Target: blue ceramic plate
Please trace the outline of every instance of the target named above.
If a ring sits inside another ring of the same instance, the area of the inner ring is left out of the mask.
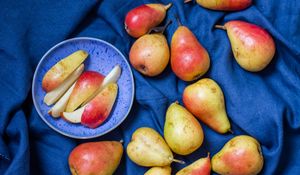
[[[38,113],[44,122],[56,131],[66,136],[83,139],[98,137],[107,133],[115,128],[122,123],[127,116],[132,106],[134,94],[134,82],[132,73],[129,64],[121,52],[112,45],[102,40],[93,38],[81,37],[64,41],[56,45],[45,54],[40,61],[35,71],[33,79],[32,92],[33,102]],[[84,50],[89,53],[89,57],[85,61],[85,70],[91,70],[96,71],[106,76],[114,66],[118,64],[121,67],[122,71],[121,75],[117,83],[119,87],[118,95],[110,115],[104,123],[95,129],[91,129],[80,124],[75,124],[69,123],[61,118],[56,119],[52,117],[47,113],[50,107],[43,103],[43,99],[46,93],[42,88],[42,79],[46,72],[55,64],[63,58],[80,49]]]

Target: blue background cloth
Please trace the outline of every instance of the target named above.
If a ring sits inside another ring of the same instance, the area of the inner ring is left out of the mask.
[[[254,5],[243,11],[229,13],[207,10],[194,3],[183,4],[181,0],[176,0],[168,12],[167,19],[175,20],[174,15],[178,14],[182,23],[190,28],[208,51],[211,59],[211,67],[205,77],[209,77],[217,81],[223,90],[226,101],[226,108],[233,127],[234,134],[221,135],[202,124],[205,134],[205,140],[200,149],[188,156],[181,156],[175,155],[176,159],[184,159],[188,164],[206,155],[209,150],[213,156],[231,138],[235,135],[246,134],[255,137],[261,144],[265,160],[265,164],[261,174],[267,175],[276,174],[300,174],[300,30],[300,2],[296,0],[272,0],[262,1],[254,0]],[[159,2],[166,4],[171,0],[148,0],[138,1],[134,0],[76,1],[66,1],[0,0],[0,74],[1,78],[0,87],[0,174],[38,174],[49,175],[70,174],[67,162],[69,153],[77,144],[91,140],[79,140],[71,139],[61,135],[50,129],[39,117],[33,105],[31,95],[31,84],[34,70],[43,54],[57,43],[69,38],[80,36],[96,37],[107,41],[115,45],[127,58],[130,47],[134,41],[124,30],[124,19],[127,12],[131,9],[141,4]],[[152,78],[146,77],[133,70],[136,87],[135,101],[129,117],[116,129],[107,135],[92,140],[118,140],[123,139],[125,147],[130,140],[132,133],[139,127],[146,126],[154,128],[162,134],[163,130],[165,112],[169,104],[177,100],[182,102],[181,95],[187,83],[177,79],[168,66],[166,70],[159,76]],[[268,30],[275,39],[277,48],[275,57],[269,66],[264,70],[258,73],[250,73],[240,68],[234,59],[228,38],[224,31],[214,29],[213,25],[236,19],[243,20],[260,25]],[[121,164],[116,173],[122,175],[141,175],[148,169],[135,165],[124,152]],[[177,25],[174,21],[167,29],[165,33],[169,43]],[[173,163],[172,167],[174,173],[184,166]]]

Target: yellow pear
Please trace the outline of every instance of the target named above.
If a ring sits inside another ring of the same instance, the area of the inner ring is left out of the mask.
[[[228,119],[225,107],[224,96],[222,91],[218,84],[214,80],[207,78],[205,78],[198,81],[197,82],[186,87],[183,94],[183,101],[186,108],[198,118],[203,122],[216,131],[220,133],[225,133],[231,130],[230,123]]]
[[[255,175],[259,173],[262,169],[263,165],[263,157],[260,145],[258,141],[252,137],[244,135],[240,135],[242,136],[237,136],[227,142],[224,146],[217,154],[213,156],[212,161],[212,170],[217,173],[223,175]]]
[[[194,116],[186,109],[180,105],[176,102],[172,104],[171,104],[168,109],[166,113],[166,118],[164,128],[164,136],[167,143],[172,150],[174,152],[181,155],[187,155],[193,152],[200,147],[203,141],[203,137],[204,137],[202,128],[200,124]]]
[[[173,154],[172,152],[160,134],[153,129],[147,127],[143,127],[138,129],[133,133],[131,141],[128,145],[127,148],[127,153],[130,159],[137,164],[141,166],[149,167],[156,166],[165,166],[170,165],[173,161],[177,162],[182,163],[182,161],[179,161],[173,158]]]
[[[153,167],[147,171],[144,175],[171,175],[171,167],[169,166],[165,166],[163,167]]]

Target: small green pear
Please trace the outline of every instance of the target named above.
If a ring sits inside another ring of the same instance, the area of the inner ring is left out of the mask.
[[[213,156],[212,161],[212,170],[217,173],[223,175],[256,175],[262,170],[264,161],[260,145],[258,141],[252,137],[244,135],[240,135],[242,136],[237,136],[227,142],[224,146],[217,154]]]
[[[165,166],[163,167],[153,167],[147,171],[144,175],[171,175],[171,167],[169,166]]]
[[[204,134],[202,128],[200,124],[194,116],[186,109],[182,106],[176,102],[171,104],[168,109],[166,113],[166,118],[164,128],[164,136],[167,143],[172,150],[174,152],[180,155],[187,155],[193,152],[198,149],[201,145],[203,141]]]
[[[186,108],[193,114],[203,122],[216,131],[220,133],[225,133],[231,130],[230,123],[228,119],[225,107],[224,96],[222,91],[218,84],[214,80],[207,78],[205,78],[198,81],[197,82],[186,87],[183,94],[183,101]]]
[[[184,163],[173,158],[173,154],[172,152],[160,134],[153,129],[147,127],[143,127],[138,129],[133,133],[131,141],[128,145],[127,148],[127,153],[130,159],[137,164],[141,166],[149,167],[158,166],[165,166],[170,165],[173,161],[181,163]]]
[[[182,169],[178,172],[177,171],[176,175],[210,175],[211,169],[211,164],[209,155],[208,153],[207,157],[203,158],[201,158],[198,160],[194,162],[188,166]]]

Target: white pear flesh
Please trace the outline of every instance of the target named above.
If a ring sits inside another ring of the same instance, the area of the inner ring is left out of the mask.
[[[116,83],[118,80],[121,74],[121,67],[119,65],[115,65],[114,67],[108,74],[104,79],[99,89],[84,102],[81,106],[83,106],[93,99],[96,95],[100,93],[106,86],[112,83]]]
[[[86,106],[84,106],[72,112],[64,112],[62,113],[62,117],[69,122],[74,123],[81,123],[81,121],[82,115]]]
[[[75,71],[71,73],[71,74],[63,83],[53,90],[47,93],[44,98],[44,103],[45,103],[49,106],[53,104],[59,100],[59,99],[68,89],[77,79],[80,76],[84,69],[84,64],[81,64]]]
[[[56,118],[60,117],[61,113],[64,112],[65,109],[70,96],[75,86],[75,82],[67,91],[48,112],[52,117]]]

